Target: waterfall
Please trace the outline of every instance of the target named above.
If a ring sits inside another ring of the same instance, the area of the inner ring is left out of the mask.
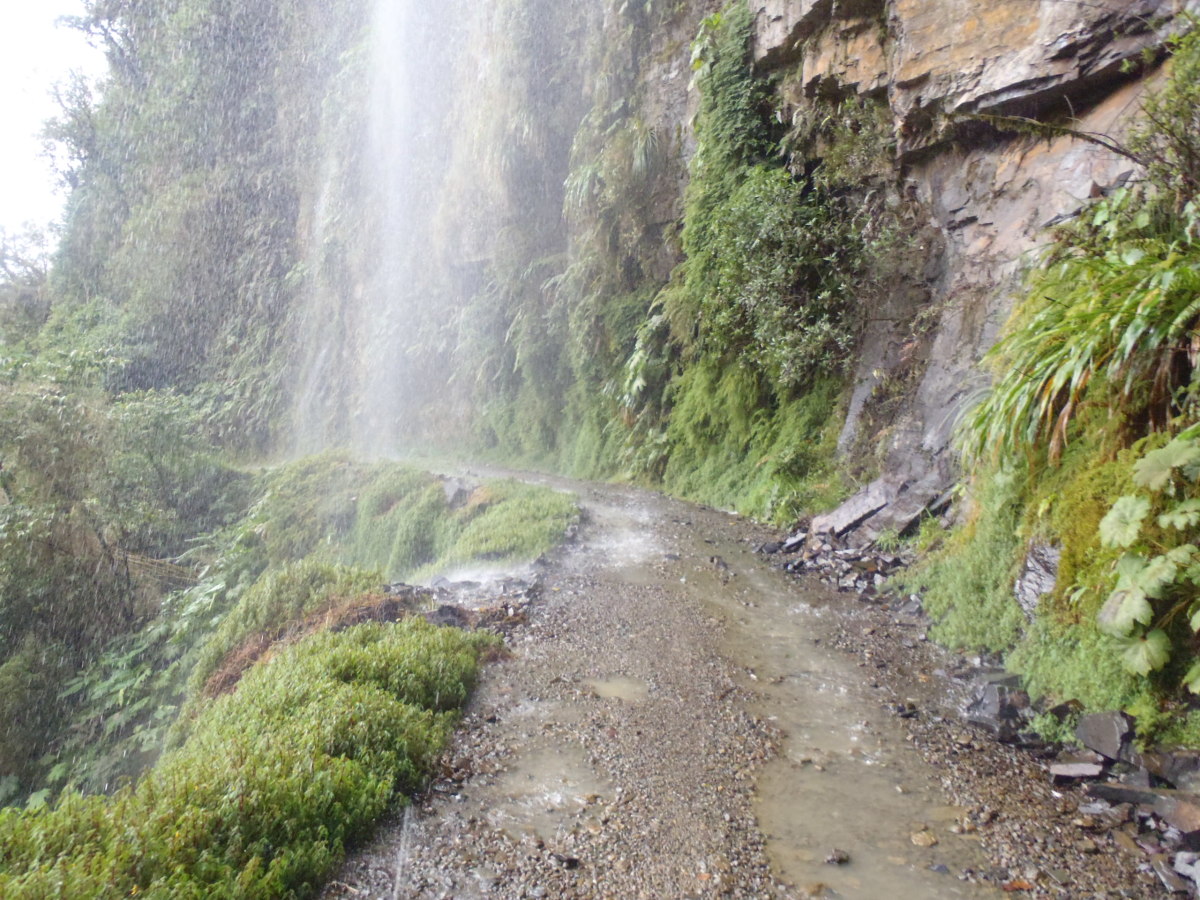
[[[373,0],[367,39],[325,102],[323,131],[331,135],[321,169],[321,182],[310,204],[307,257],[293,418],[295,453],[308,453],[334,446],[347,446],[369,457],[394,452],[427,398],[421,394],[422,322],[427,321],[426,292],[431,279],[428,235],[445,142],[439,127],[445,77],[437,29],[446,11],[431,0]]]

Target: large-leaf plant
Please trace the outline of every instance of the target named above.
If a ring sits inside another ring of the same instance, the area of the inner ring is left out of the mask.
[[[1098,626],[1123,646],[1122,660],[1128,669],[1143,676],[1164,668],[1177,650],[1184,630],[1177,625],[1180,615],[1187,615],[1190,633],[1200,632],[1200,548],[1192,541],[1200,520],[1200,424],[1179,434],[1164,446],[1146,453],[1134,466],[1132,476],[1139,492],[1118,498],[1100,524],[1100,539],[1103,546],[1126,551],[1113,567],[1117,582],[1099,612]],[[1193,693],[1200,693],[1200,660],[1184,675],[1184,683]]]

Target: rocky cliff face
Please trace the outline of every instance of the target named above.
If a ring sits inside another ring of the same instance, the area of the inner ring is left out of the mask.
[[[867,539],[886,527],[905,528],[955,477],[950,444],[957,415],[988,379],[978,364],[1011,310],[1023,270],[1034,264],[1048,224],[1073,214],[1087,201],[1119,182],[1131,168],[1129,160],[1094,143],[1068,136],[1034,137],[992,117],[1027,118],[1118,139],[1137,114],[1139,95],[1155,77],[1164,36],[1186,4],[1169,0],[1107,0],[1089,4],[1046,0],[1000,0],[984,3],[961,0],[757,0],[754,57],[764,72],[778,72],[795,93],[794,112],[814,98],[865,97],[885,101],[892,117],[902,200],[916,202],[919,252],[924,253],[923,284],[894,296],[867,324],[842,446],[866,423],[862,411],[889,380],[916,374],[910,396],[886,436],[885,477],[814,527],[843,532],[855,528]]]
[[[1164,40],[1184,8],[1200,9],[1198,0],[747,0],[754,17],[752,57],[784,129],[850,99],[882,112],[894,167],[866,188],[903,215],[905,269],[867,311],[839,448],[851,457],[871,454],[885,476],[820,526],[869,539],[885,528],[905,529],[957,475],[951,441],[957,417],[988,381],[979,360],[996,339],[1051,222],[1061,220],[1127,176],[1133,164],[1101,145],[1064,134],[1065,129],[1117,138],[1137,117],[1141,92],[1158,76]],[[692,68],[692,43],[705,19],[722,9],[721,0],[686,0],[673,6],[523,0],[494,8],[455,4],[455,44],[465,51],[444,60],[444,120],[433,133],[436,181],[414,256],[430,263],[420,302],[429,320],[427,345],[447,348],[409,368],[441,376],[464,368],[477,373],[478,388],[461,377],[424,389],[408,378],[404,389],[431,396],[436,418],[463,428],[482,404],[513,407],[524,397],[539,407],[540,425],[510,430],[539,435],[544,446],[562,445],[563,397],[569,390],[611,394],[634,347],[607,327],[631,312],[575,320],[582,306],[611,304],[638,293],[653,297],[683,259],[679,236],[699,98]],[[565,361],[563,345],[588,328],[597,333],[575,350],[587,363]],[[1034,137],[1018,120],[1031,120],[1060,129]],[[649,161],[640,174],[629,162],[639,151]],[[612,404],[597,413],[611,418],[629,413]]]

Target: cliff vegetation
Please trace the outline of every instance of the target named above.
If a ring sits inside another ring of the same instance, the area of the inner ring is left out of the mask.
[[[872,484],[900,482],[920,509],[855,521],[863,542],[936,548],[912,574],[946,644],[1003,653],[1037,696],[1135,712],[1145,736],[1198,745],[1196,633],[1200,630],[1200,437],[1195,380],[1200,312],[1200,42],[1193,18],[1097,26],[1060,51],[1088,70],[1062,89],[1018,96],[986,79],[955,95],[958,73],[866,71],[900,59],[929,22],[894,3],[817,5],[764,47],[775,4],[692,0],[507,0],[447,3],[437,27],[403,3],[401,90],[379,72],[379,20],[371,4],[268,0],[89,0],[75,24],[106,49],[111,69],[103,84],[70,83],[49,131],[71,199],[52,255],[35,235],[0,239],[0,710],[0,837],[0,891],[6,896],[131,896],[305,896],[393,797],[419,786],[493,642],[406,621],[325,633],[308,625],[351,604],[384,604],[381,584],[481,561],[535,558],[575,520],[569,499],[504,480],[475,485],[463,495],[412,466],[360,459],[420,449],[642,483],[784,526],[806,523]],[[1006,218],[995,197],[1028,191],[1065,203],[1052,184],[1021,181],[1027,158],[1077,166],[1077,145],[1133,168],[1031,226],[1052,200]],[[1058,553],[1057,584],[1028,609],[1012,591],[1032,547]],[[1099,138],[1075,121],[1138,88],[1136,124]],[[962,475],[957,521],[922,513]],[[998,313],[1010,287],[1020,295],[1006,327]]]

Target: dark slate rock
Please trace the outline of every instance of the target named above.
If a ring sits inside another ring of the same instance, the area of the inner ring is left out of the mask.
[[[829,534],[842,535],[854,528],[895,500],[904,486],[904,482],[898,482],[885,477],[874,481],[830,513],[814,518],[811,525],[811,532],[815,534]]]
[[[1086,788],[1088,796],[1116,804],[1131,804],[1152,806],[1160,794],[1161,790],[1134,787],[1115,783],[1101,783],[1090,785]]]
[[[1055,718],[1060,722],[1065,722],[1068,718],[1080,714],[1084,709],[1083,705],[1080,701],[1072,699],[1057,705],[1047,710],[1047,713]]]
[[[1056,762],[1049,766],[1050,774],[1056,783],[1065,783],[1073,781],[1093,779],[1101,777],[1105,768],[1103,764],[1091,762]]]
[[[464,505],[469,499],[471,492],[471,487],[465,482],[459,479],[450,477],[443,479],[442,486],[447,506],[453,509]]]
[[[1034,543],[1029,547],[1021,574],[1015,582],[1013,590],[1016,600],[1028,617],[1032,619],[1042,596],[1053,591],[1056,583],[1058,570],[1061,558],[1061,549],[1044,544]]]
[[[1142,752],[1129,752],[1128,759],[1130,764],[1145,770],[1152,776],[1181,790],[1194,791],[1200,788],[1200,754],[1195,751],[1180,751],[1170,752],[1157,750]]]
[[[433,625],[446,626],[464,629],[469,629],[473,627],[475,619],[469,611],[458,606],[443,604],[435,610],[425,613],[424,618]]]
[[[1170,825],[1186,835],[1200,833],[1200,795],[1172,791],[1160,793],[1153,806],[1154,811]]]
[[[1089,715],[1081,718],[1076,730],[1076,736],[1082,745],[1114,761],[1121,759],[1123,754],[1128,752],[1134,733],[1133,718],[1123,712],[1113,712]]]
[[[802,550],[806,545],[809,535],[808,531],[800,531],[795,533],[783,542],[781,549],[783,553],[793,553]]]
[[[1158,877],[1166,889],[1174,893],[1182,893],[1191,894],[1191,884],[1174,871],[1166,854],[1155,854],[1150,860],[1151,869]]]
[[[871,517],[867,527],[873,539],[884,531],[891,530],[901,534],[915,532],[924,517],[934,513],[938,507],[945,508],[946,482],[936,473],[931,473],[924,478],[913,483],[892,479],[892,483],[897,486],[896,495],[885,507]]]
[[[1028,697],[1021,691],[1014,691],[1000,684],[991,683],[978,686],[964,710],[964,717],[971,723],[989,730],[1001,742],[1010,742],[1016,739],[1025,722],[1022,710],[1028,706]]]

